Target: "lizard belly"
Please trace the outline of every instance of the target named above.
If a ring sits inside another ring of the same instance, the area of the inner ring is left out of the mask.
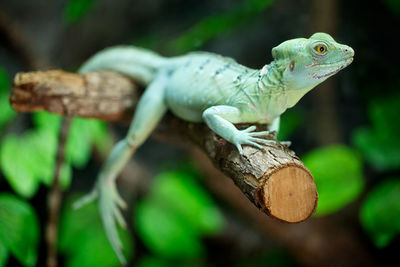
[[[194,85],[192,83],[191,87],[187,87],[185,83],[179,84],[179,85],[172,83],[167,88],[165,94],[165,99],[168,107],[171,112],[178,117],[187,121],[196,122],[202,122],[202,114],[205,108],[207,108],[207,102],[205,97],[200,97],[199,93],[196,94],[198,88],[193,88]]]

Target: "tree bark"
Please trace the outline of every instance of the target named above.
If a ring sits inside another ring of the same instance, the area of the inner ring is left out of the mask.
[[[178,137],[179,142],[186,139],[200,146],[217,168],[230,177],[251,202],[264,212],[279,220],[290,223],[300,222],[309,218],[316,208],[318,196],[312,175],[295,154],[285,146],[276,141],[272,144],[264,145],[264,151],[246,145],[241,156],[235,147],[218,136],[203,124],[185,122],[168,114],[156,131],[157,135],[170,137],[172,133]],[[70,73],[58,70],[22,73],[17,74],[14,80],[14,89],[11,95],[10,102],[15,110],[23,112],[31,112],[39,110],[44,110],[66,116],[76,116],[97,118],[102,120],[126,122],[132,116],[133,110],[138,98],[137,87],[133,81],[122,75],[110,72],[99,72],[82,75]],[[266,137],[273,140],[274,136],[271,135]]]

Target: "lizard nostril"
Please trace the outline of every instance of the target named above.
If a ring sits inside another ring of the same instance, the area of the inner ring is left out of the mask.
[[[351,48],[347,48],[349,47],[343,49],[343,51],[344,53],[349,55],[354,56],[354,50]]]

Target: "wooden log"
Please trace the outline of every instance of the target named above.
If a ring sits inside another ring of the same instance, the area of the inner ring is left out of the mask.
[[[15,110],[22,112],[31,112],[44,110],[66,116],[76,116],[94,118],[110,121],[120,120],[132,114],[132,109],[137,100],[137,93],[136,86],[128,79],[123,76],[110,72],[90,73],[83,75],[79,75],[58,70],[50,70],[48,71],[43,71],[23,73],[18,73],[14,79],[14,87],[10,97],[10,103]]]
[[[318,196],[312,175],[295,154],[288,147],[277,142],[264,145],[264,151],[245,145],[241,156],[235,147],[218,136],[204,124],[185,122],[169,114],[160,124],[156,131],[158,136],[178,136],[179,143],[186,139],[198,145],[207,155],[216,167],[230,177],[251,202],[264,212],[279,220],[290,223],[294,223],[303,221],[310,217],[316,208]],[[137,101],[137,88],[134,82],[125,76],[111,72],[96,72],[83,75],[70,73],[58,70],[22,73],[17,74],[14,80],[14,88],[10,97],[10,102],[15,110],[25,112],[44,110],[62,115],[98,118],[102,120],[123,121],[132,116],[132,112]],[[266,138],[272,139],[275,137],[271,135]]]

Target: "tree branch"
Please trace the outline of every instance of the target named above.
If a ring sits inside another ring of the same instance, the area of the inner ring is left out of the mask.
[[[305,220],[312,214],[315,209],[318,197],[313,177],[300,160],[291,150],[277,142],[264,146],[264,151],[247,146],[244,147],[243,155],[239,155],[235,147],[216,135],[206,125],[185,122],[169,114],[157,128],[156,134],[164,137],[174,135],[179,137],[179,142],[185,139],[200,146],[217,168],[229,176],[253,204],[266,213],[282,221],[293,223]],[[97,118],[102,120],[126,122],[132,115],[134,107],[137,102],[137,88],[133,81],[119,74],[111,72],[99,72],[82,75],[55,70],[51,71],[21,73],[17,74],[14,80],[14,89],[10,98],[11,105],[18,111],[25,112],[44,110],[66,116],[76,116]],[[267,138],[274,139],[273,135]]]
[[[71,120],[69,117],[65,117],[62,121],[61,126],[59,133],[58,143],[59,143],[56,156],[56,162],[53,182],[48,196],[48,221],[46,227],[47,256],[47,267],[58,267],[57,254],[58,227],[60,204],[61,206],[61,199],[62,195],[60,185],[60,175],[62,166],[64,162],[64,156],[65,146],[70,126]]]

